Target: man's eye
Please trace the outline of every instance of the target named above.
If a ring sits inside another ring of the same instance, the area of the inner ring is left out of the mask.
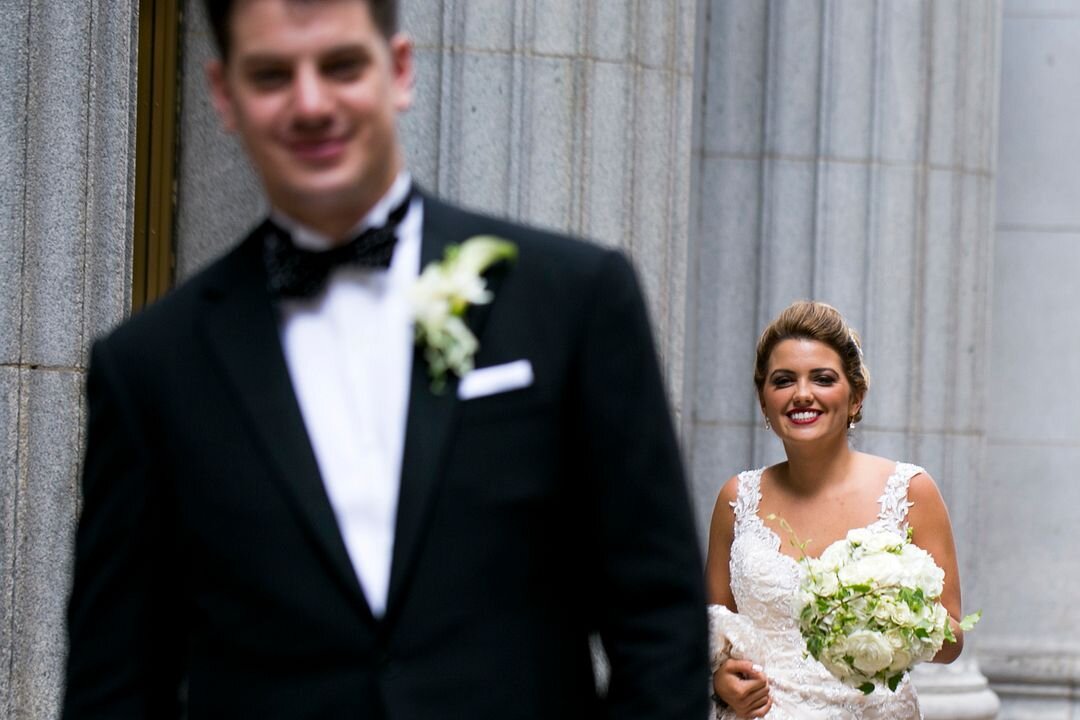
[[[266,68],[252,71],[250,78],[253,84],[260,89],[268,89],[281,86],[287,83],[289,76],[287,72],[283,70],[274,68]]]
[[[362,64],[359,60],[353,59],[342,59],[329,63],[324,67],[324,71],[327,75],[335,78],[344,80],[353,79],[359,75],[362,69]]]

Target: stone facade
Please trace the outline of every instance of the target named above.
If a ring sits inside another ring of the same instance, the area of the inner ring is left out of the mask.
[[[1069,465],[1080,445],[1070,404],[1075,340],[1058,313],[1073,304],[1080,173],[1071,148],[1080,66],[1080,0],[981,0],[902,2],[851,0],[403,0],[403,23],[417,41],[417,103],[402,122],[411,170],[425,187],[465,205],[586,236],[629,251],[644,282],[687,452],[703,538],[716,490],[735,470],[781,458],[776,440],[759,428],[750,372],[755,335],[773,314],[796,297],[818,297],[839,306],[863,333],[874,381],[856,446],[923,464],[939,480],[954,516],[967,604],[987,612],[960,664],[918,673],[928,717],[992,717],[997,702],[985,688],[980,668],[1001,692],[1003,718],[1072,718],[1077,712],[1076,563],[1068,552],[1074,492]],[[0,113],[0,319],[0,450],[0,717],[53,717],[62,682],[63,625],[83,428],[82,382],[88,342],[128,313],[131,270],[137,5],[133,0],[43,0],[4,14],[0,36]],[[255,180],[234,141],[221,133],[208,101],[202,69],[211,45],[198,2],[185,2],[178,192],[178,276],[186,276],[232,243],[266,209]],[[1034,377],[1058,380],[1050,389],[1032,387]]]
[[[988,345],[999,8],[995,2],[939,3],[778,2],[765,3],[713,0],[708,29],[702,119],[700,206],[697,228],[697,294],[689,304],[697,314],[697,350],[691,459],[702,527],[706,527],[717,488],[735,472],[784,459],[777,437],[763,429],[752,383],[753,350],[759,331],[791,301],[810,297],[836,305],[862,334],[872,383],[854,443],[859,449],[923,465],[936,477],[951,509],[968,605],[984,604],[975,572],[975,517],[986,431],[985,395]],[[976,671],[970,648],[966,655],[970,677],[951,682],[931,667],[917,678],[928,718],[952,717],[960,705],[968,718],[994,718],[998,703]]]

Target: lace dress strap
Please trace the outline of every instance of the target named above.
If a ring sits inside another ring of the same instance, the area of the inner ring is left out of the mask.
[[[765,467],[741,472],[738,477],[736,500],[730,503],[733,508],[737,523],[744,522],[749,518],[756,517],[761,497],[760,486],[760,480]]]
[[[923,468],[909,463],[897,462],[894,472],[887,480],[883,494],[879,499],[881,509],[878,518],[884,524],[902,531],[907,531],[907,511],[913,504],[908,498],[908,490],[911,478],[920,473],[925,472]]]

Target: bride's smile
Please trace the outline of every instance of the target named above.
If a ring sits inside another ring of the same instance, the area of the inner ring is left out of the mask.
[[[771,354],[760,398],[764,415],[776,429],[782,440],[810,440],[844,433],[858,409],[860,401],[843,371],[841,359],[834,349],[822,342],[804,338],[789,338],[778,343]]]

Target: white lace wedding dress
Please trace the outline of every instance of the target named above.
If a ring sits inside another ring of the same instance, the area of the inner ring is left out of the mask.
[[[723,610],[729,621],[734,620],[735,657],[742,656],[761,665],[769,679],[774,706],[765,717],[771,720],[916,720],[921,718],[917,696],[906,675],[894,693],[882,687],[867,695],[841,683],[820,663],[805,653],[806,646],[798,626],[795,603],[803,569],[797,561],[781,552],[781,538],[763,523],[758,513],[762,469],[740,472],[734,509],[735,524],[730,563],[731,587],[739,613],[735,615]],[[910,479],[923,470],[911,464],[898,463],[881,496],[879,518],[871,527],[885,527],[906,532],[907,492]],[[724,720],[734,720],[737,716],[728,708],[717,715]],[[719,607],[711,606],[710,613],[714,620]]]

